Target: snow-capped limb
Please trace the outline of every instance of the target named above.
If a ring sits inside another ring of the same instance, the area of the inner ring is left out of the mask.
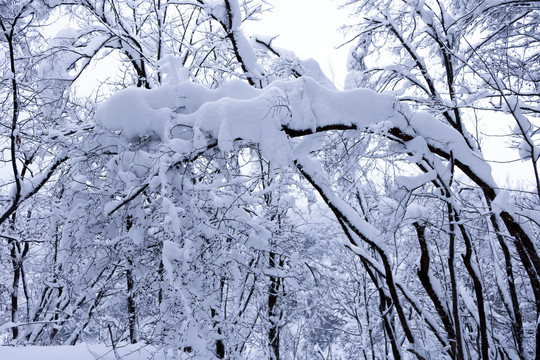
[[[147,189],[149,185],[149,181],[148,183],[145,183],[138,188],[131,192],[131,194],[130,194],[111,210],[107,211],[107,213],[109,216],[113,214],[117,211],[122,207],[129,203],[131,201],[132,201]]]
[[[242,139],[264,145],[278,139],[281,144],[285,141],[280,131],[291,137],[297,137],[330,130],[360,130],[367,131],[375,125],[381,126],[391,138],[409,144],[414,139],[423,139],[428,147],[417,151],[429,152],[448,160],[453,158],[457,167],[482,188],[492,200],[496,195],[496,186],[491,174],[491,167],[474,151],[470,150],[458,131],[425,113],[412,113],[405,107],[397,103],[391,95],[379,94],[362,88],[346,91],[335,91],[322,86],[308,76],[290,81],[275,81],[260,91],[240,82],[233,82],[217,90],[210,90],[202,85],[186,82],[172,87],[166,86],[152,90],[128,89],[113,95],[97,112],[97,121],[109,130],[119,130],[128,138],[155,134],[161,138],[193,140],[193,133],[185,133],[182,129],[200,129],[218,141],[224,150],[229,149],[231,141]],[[264,156],[275,157],[273,149],[262,152]],[[240,121],[237,114],[245,114],[245,120]],[[269,133],[262,137],[261,128]]]
[[[11,200],[11,204],[3,210],[0,216],[0,224],[4,223],[19,207],[22,203],[34,195],[51,179],[58,167],[68,160],[68,156],[61,156],[51,164],[48,169],[43,170],[41,173],[32,178],[25,179],[22,181],[20,190],[15,189],[14,193]]]
[[[538,161],[540,157],[540,147],[533,137],[539,130],[537,126],[533,126],[527,117],[523,113],[524,104],[517,96],[503,96],[504,101],[506,102],[505,106],[506,110],[511,113],[516,123],[514,131],[521,139],[518,146],[518,152],[521,159],[530,161],[533,168],[536,185],[537,194],[540,198],[540,170],[538,166]]]
[[[186,132],[182,129],[197,129],[217,140],[221,150],[230,150],[233,142],[238,139],[261,144],[264,156],[278,164],[284,164],[292,158],[284,134],[294,137],[332,130],[368,130],[379,123],[389,136],[399,142],[407,143],[416,138],[423,138],[428,148],[423,150],[447,160],[453,159],[455,165],[483,190],[489,203],[494,199],[498,191],[491,174],[491,168],[477,152],[470,149],[463,137],[457,130],[440,122],[432,116],[425,113],[411,113],[407,108],[396,103],[392,96],[361,89],[340,92],[327,89],[308,77],[290,81],[275,81],[262,90],[253,89],[248,84],[235,83],[221,90],[211,91],[199,84],[183,83],[175,87],[152,90],[169,95],[157,97],[158,101],[144,105],[140,99],[133,101],[129,89],[110,98],[101,109],[113,108],[118,114],[129,113],[130,104],[143,104],[147,118],[160,117],[161,123],[149,123],[135,117],[124,118],[111,115],[104,109],[98,117],[103,125],[112,130],[120,130],[142,136],[156,126],[170,129],[170,135],[158,130],[169,138],[184,137],[191,142],[194,132]],[[523,240],[533,262],[540,269],[540,262],[531,240],[511,214],[502,211],[501,216],[512,234]],[[151,91],[139,90],[136,95],[144,99],[153,99]],[[144,133],[131,127],[132,122],[143,124]],[[278,152],[274,151],[276,141],[280,144]],[[188,114],[177,114],[178,109]],[[195,94],[203,95],[198,99]],[[171,121],[166,121],[170,115]]]
[[[330,186],[325,173],[321,166],[314,160],[306,156],[295,158],[295,164],[299,170],[310,183],[314,186],[325,202],[336,216],[336,218],[343,220],[352,231],[360,238],[378,251],[383,253],[385,258],[391,261],[390,252],[383,240],[383,235],[369,223],[363,219],[363,214],[359,213],[336,195],[334,191]]]
[[[291,75],[297,78],[304,76],[311,77],[320,84],[325,86],[330,89],[337,90],[336,86],[333,83],[323,72],[319,64],[316,60],[310,58],[305,60],[299,59],[293,51],[287,50],[282,48],[278,48],[272,45],[272,41],[277,37],[269,37],[257,35],[249,37],[254,48],[262,49],[276,56],[289,67]]]
[[[247,38],[240,28],[243,20],[241,8],[238,0],[198,0],[193,2],[199,6],[211,17],[219,23],[225,32],[227,37],[230,42],[234,54],[246,78],[250,85],[260,87],[260,79],[263,73],[263,70],[254,51]]]
[[[386,95],[379,95],[371,91],[358,89],[343,93],[330,90],[318,84],[312,79],[305,77],[288,82],[282,81],[275,81],[260,91],[246,84],[236,81],[228,84],[217,90],[210,90],[205,86],[188,82],[184,82],[176,86],[163,86],[152,90],[134,89],[127,89],[114,95],[97,110],[96,121],[109,130],[120,130],[122,135],[128,139],[152,135],[156,135],[167,143],[176,138],[193,141],[198,129],[218,140],[220,148],[228,150],[235,139],[242,139],[260,144],[265,157],[273,159],[278,163],[282,164],[291,158],[287,154],[290,150],[285,135],[298,136],[325,130],[362,128],[383,122],[392,115],[393,97]],[[282,146],[279,151],[275,151],[276,141]]]
[[[72,82],[77,80],[83,73],[98,52],[108,46],[113,38],[110,34],[95,35],[81,44],[77,43],[81,36],[88,35],[88,33],[77,32],[73,37],[66,37],[65,33],[59,35],[58,41],[52,40],[52,45],[42,54],[38,70],[42,78],[46,80],[60,80]],[[95,33],[100,33],[102,29],[96,29]],[[90,29],[84,29],[90,32],[94,32]]]
[[[57,324],[60,322],[57,320],[51,320],[47,321],[43,321],[25,322],[20,322],[16,323],[12,322],[8,322],[1,325],[0,326],[0,332],[6,331],[6,330],[24,326],[29,326],[47,324]]]
[[[140,27],[142,28],[143,23],[136,23],[136,18],[132,19],[124,16],[121,2],[102,2],[101,4],[88,0],[84,0],[80,3],[86,11],[100,24],[103,30],[101,36],[108,36],[106,44],[121,51],[129,60],[137,77],[138,81],[137,86],[150,88],[148,63],[151,61],[148,57],[145,51],[145,44],[141,38]],[[88,34],[92,37],[93,27],[90,27]],[[137,14],[133,11],[133,15]]]
[[[0,332],[9,329],[20,326],[21,325],[20,323],[8,322],[1,325],[0,326]]]

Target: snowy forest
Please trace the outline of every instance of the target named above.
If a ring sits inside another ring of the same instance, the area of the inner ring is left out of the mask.
[[[243,24],[263,18],[271,8],[270,0],[0,0],[0,347],[106,344],[119,360],[117,349],[130,344],[153,349],[171,359],[434,359],[540,359],[540,60],[540,0],[343,0],[335,2],[351,15],[344,29],[350,49],[347,65],[345,86],[327,78],[316,61],[298,59],[293,50],[273,46],[273,34],[247,34]]]

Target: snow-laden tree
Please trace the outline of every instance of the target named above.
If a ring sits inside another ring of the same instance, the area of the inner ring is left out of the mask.
[[[486,136],[506,127],[514,129],[505,136],[509,152],[516,148],[515,157],[530,165],[529,170],[516,174],[516,178],[534,182],[533,194],[527,194],[518,188],[500,191],[497,185],[485,183],[479,168],[466,169],[458,163],[454,152],[449,154],[445,184],[436,185],[446,199],[448,224],[415,224],[422,256],[419,276],[424,277],[434,270],[447,272],[448,293],[452,299],[448,303],[444,296],[430,297],[448,336],[453,338],[453,357],[464,358],[479,353],[484,360],[498,352],[500,356],[526,358],[539,351],[538,331],[536,321],[539,312],[538,279],[537,224],[531,211],[538,202],[538,184],[536,123],[538,98],[538,42],[535,35],[538,31],[538,6],[536,2],[475,1],[471,2],[451,1],[349,1],[362,20],[352,31],[359,40],[350,59],[349,85],[359,84],[381,90],[393,90],[401,102],[409,103],[413,108],[428,111],[460,134],[470,150],[487,159],[493,159],[498,155],[483,151],[493,140]],[[475,303],[478,312],[472,325],[477,333],[467,334],[468,325],[464,313],[470,313],[470,303]],[[439,248],[447,249],[437,264],[429,249],[430,241]],[[421,163],[429,158],[417,162],[418,169],[428,175],[434,166]],[[444,237],[425,236],[435,229],[443,229],[449,233]],[[412,140],[397,131],[394,135],[403,141]],[[470,301],[462,293],[464,288],[470,288]],[[434,285],[426,277],[421,284],[429,287]],[[410,196],[418,197],[417,190],[409,188]],[[461,263],[466,270],[463,275],[458,273]],[[387,54],[384,61],[374,62],[383,54]],[[505,353],[510,347],[515,354]],[[469,345],[479,342],[480,348]]]
[[[62,168],[73,153],[74,134],[79,130],[80,122],[70,117],[67,109],[69,87],[72,79],[59,77],[49,71],[53,55],[42,50],[47,46],[42,26],[54,9],[45,1],[2,1],[0,5],[0,26],[1,30],[0,45],[3,51],[0,60],[2,142],[2,173],[0,223],[2,235],[2,272],[11,275],[9,308],[11,336],[15,339],[19,336],[18,324],[31,322],[36,288],[30,287],[31,282],[41,282],[36,278],[28,276],[28,270],[40,262],[33,260],[42,258],[41,248],[48,242],[43,240],[41,236],[55,226],[48,221],[46,213],[54,210],[47,206],[42,213],[34,208],[43,201],[43,193],[50,194],[49,184],[57,180]],[[11,262],[11,269],[6,265]],[[24,299],[19,298],[24,293]]]
[[[217,142],[212,142],[195,153],[179,157],[173,154],[182,152],[182,141],[162,148],[159,137],[145,129],[147,119],[137,124],[138,111],[144,110],[144,94],[140,108],[133,107],[133,131],[122,132],[122,141],[88,123],[79,130],[72,125],[65,132],[57,128],[59,138],[71,136],[78,141],[68,165],[55,180],[56,189],[45,193],[53,200],[40,206],[30,219],[43,228],[40,256],[31,256],[35,265],[29,278],[38,279],[37,271],[45,281],[27,296],[27,315],[24,322],[8,324],[16,332],[12,342],[72,344],[82,339],[105,339],[114,343],[127,338],[132,342],[143,340],[180,347],[188,353],[227,355],[259,349],[279,355],[284,310],[281,297],[285,292],[284,269],[288,256],[281,243],[291,236],[291,225],[286,218],[288,195],[271,193],[263,189],[274,186],[275,169],[262,159],[257,148],[227,155],[215,150]],[[116,2],[84,2],[56,2],[51,17],[43,17],[43,24],[57,16],[65,16],[66,28],[38,45],[43,60],[38,69],[47,79],[66,85],[82,86],[89,70],[101,61],[118,66],[124,74],[110,80],[99,91],[116,90],[131,85],[137,88],[154,88],[167,98],[168,89],[191,78],[217,88],[226,79],[238,77],[257,87],[267,82],[247,39],[239,29],[240,23],[261,11],[253,2],[240,3]],[[65,94],[61,115],[69,114],[75,120],[92,117],[95,109],[92,99],[81,99],[72,94]],[[255,191],[268,192],[255,200],[237,194]],[[180,248],[192,257],[179,263],[174,254]],[[254,326],[260,328],[261,337],[252,335]],[[186,111],[179,102],[176,112]]]
[[[165,142],[176,141],[181,135],[187,153],[214,143],[221,151],[234,151],[236,143],[257,143],[263,157],[282,168],[293,163],[300,173],[315,189],[336,217],[349,242],[349,247],[359,256],[375,287],[381,289],[379,315],[394,358],[413,356],[420,358],[447,356],[452,358],[481,357],[528,357],[535,352],[536,317],[523,318],[522,311],[536,310],[535,302],[527,296],[527,286],[534,292],[537,276],[535,268],[538,256],[535,246],[535,224],[521,218],[519,210],[512,206],[512,197],[495,183],[489,166],[474,138],[468,131],[468,112],[454,104],[457,56],[445,53],[451,43],[434,43],[433,48],[407,45],[408,29],[416,30],[410,23],[398,23],[381,12],[383,19],[375,18],[370,26],[387,29],[396,37],[404,55],[413,56],[412,70],[424,79],[411,81],[427,93],[425,105],[432,111],[431,115],[409,107],[389,95],[378,95],[362,90],[335,92],[306,77],[284,82],[276,81],[259,90],[222,88],[223,95],[208,95],[207,100],[190,107],[186,99],[185,114],[177,114],[158,128],[152,125],[143,130],[153,132]],[[114,96],[102,109],[102,124],[112,130],[132,131],[132,127],[117,117],[107,117],[107,107],[118,109],[129,94],[125,92]],[[425,52],[441,50],[443,65],[427,64],[415,53],[417,48]],[[388,164],[369,173],[362,172],[365,158],[377,157]],[[185,94],[195,92],[188,83],[177,84],[175,92]],[[405,88],[404,100],[421,99],[413,88]],[[420,19],[429,22],[425,30],[441,30],[430,22],[434,18],[424,14]],[[416,10],[395,19],[404,21],[417,14]],[[447,71],[443,77],[431,76],[428,70],[433,68],[435,73]],[[437,39],[441,34],[428,32],[424,39]],[[346,165],[345,177],[336,170]],[[336,165],[334,151],[343,158]],[[328,161],[327,171],[317,163]],[[520,287],[516,286],[515,277],[520,277]]]
[[[21,20],[34,21],[33,36],[16,33],[29,47],[14,57],[29,74],[21,79],[49,86],[61,105],[47,101],[46,92],[27,85],[29,101],[16,123],[29,124],[22,141],[31,134],[41,154],[14,178],[23,183],[30,171],[44,174],[30,197],[7,203],[19,215],[6,225],[5,238],[23,249],[12,256],[14,279],[25,284],[25,302],[16,300],[28,309],[24,321],[1,311],[12,343],[73,344],[80,341],[104,341],[115,347],[122,341],[151,343],[172,353],[175,358],[311,358],[528,359],[538,353],[539,260],[535,242],[538,236],[538,190],[506,189],[496,182],[483,146],[486,116],[495,113],[514,122],[515,154],[528,164],[534,184],[538,183],[536,138],[537,96],[537,7],[530,1],[429,2],[351,1],[363,19],[353,30],[359,44],[351,53],[348,90],[338,92],[312,61],[301,61],[261,37],[248,39],[241,24],[260,15],[264,1],[100,1],[31,2],[44,16],[12,5]],[[104,63],[117,71],[85,100],[67,92],[93,75],[91,69]],[[37,27],[61,13],[68,27],[52,38]],[[8,148],[18,152],[18,125],[5,136]],[[41,246],[28,247],[22,236],[40,241]],[[12,95],[18,91],[16,84],[1,90]],[[47,131],[36,132],[40,115],[48,120],[39,122]],[[16,100],[3,103],[14,114]],[[2,24],[14,20],[2,14]],[[16,286],[4,286],[18,296]]]

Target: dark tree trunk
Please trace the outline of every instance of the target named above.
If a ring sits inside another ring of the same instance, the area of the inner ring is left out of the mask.
[[[282,312],[279,307],[278,303],[280,295],[280,290],[282,283],[282,279],[274,276],[270,276],[270,281],[268,299],[268,315],[270,326],[268,333],[268,342],[270,353],[270,360],[280,360],[280,320],[282,316]],[[269,257],[269,267],[273,269],[277,268],[278,263],[277,258],[277,254],[273,252],[270,252]]]

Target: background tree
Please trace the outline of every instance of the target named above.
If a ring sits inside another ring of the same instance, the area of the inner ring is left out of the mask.
[[[501,128],[513,120],[516,125],[512,135],[524,140],[519,140],[520,157],[531,164],[530,178],[537,182],[537,158],[523,155],[525,150],[530,154],[536,140],[528,135],[536,131],[527,118],[536,117],[535,111],[525,110],[527,101],[538,102],[530,93],[536,86],[536,62],[526,62],[538,56],[534,36],[538,9],[535,2],[500,3],[488,4],[484,2],[407,2],[400,4],[390,1],[349,2],[358,9],[364,19],[357,29],[358,45],[353,54],[351,68],[356,70],[350,79],[375,88],[398,90],[399,98],[416,108],[426,109],[460,132],[470,148],[480,154],[485,141],[489,141],[484,134],[493,128],[493,116],[499,119]],[[493,213],[482,220],[482,232],[475,231],[471,234],[461,230],[465,247],[464,264],[474,285],[478,310],[486,314],[484,300],[492,296],[483,293],[496,286],[505,306],[498,309],[508,316],[507,326],[512,330],[512,342],[520,357],[527,358],[524,342],[523,308],[536,305],[528,303],[527,296],[516,287],[515,278],[524,269],[532,289],[536,289],[537,277],[534,267],[538,252],[531,247],[534,237],[529,231],[529,225],[517,226],[514,216],[520,216],[503,210],[495,205]],[[480,250],[484,239],[492,238],[491,231],[496,235],[498,246],[489,245],[495,252],[490,255],[502,261],[494,272],[496,279],[489,281],[486,275],[494,270],[482,269],[481,264],[486,253]],[[488,321],[485,314],[481,315],[477,325],[482,338],[482,358],[488,358]],[[483,190],[488,207],[492,202],[497,189],[474,179],[474,174],[466,174]],[[384,67],[367,65],[380,54],[390,51],[393,55]],[[457,292],[453,290],[455,325],[461,321],[456,315],[460,307]],[[455,261],[452,251],[448,253],[451,279],[453,283]],[[459,173],[455,179],[461,183],[457,191],[470,194]],[[475,212],[481,219],[480,203],[460,211]],[[505,238],[504,226],[515,239],[516,249]],[[517,50],[523,42],[532,45],[525,51]],[[474,252],[478,258],[479,269],[474,269]],[[454,325],[456,340],[462,330]],[[511,339],[499,339],[494,342],[508,343]],[[445,187],[450,190],[454,175]],[[505,275],[498,275],[498,269],[505,269]],[[520,260],[516,263],[512,254],[518,255]],[[447,209],[456,211],[455,204]],[[455,229],[450,218],[450,230]],[[521,105],[507,105],[521,101]],[[473,242],[466,239],[474,235]],[[479,245],[475,251],[473,243]],[[534,337],[524,336],[531,341]]]

